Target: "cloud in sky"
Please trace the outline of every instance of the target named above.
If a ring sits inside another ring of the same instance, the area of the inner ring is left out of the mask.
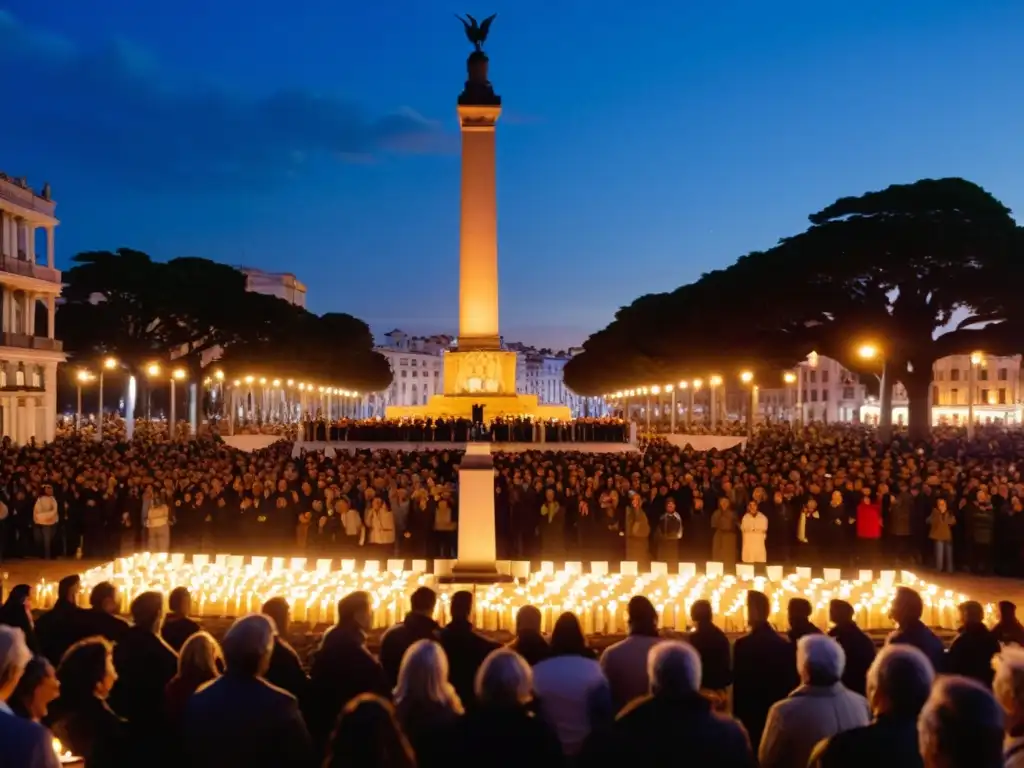
[[[3,133],[12,146],[39,150],[94,173],[109,176],[141,188],[164,189],[195,185],[207,188],[235,188],[299,176],[314,158],[330,157],[341,163],[370,162],[383,153],[444,153],[456,146],[440,125],[405,107],[380,117],[367,116],[358,106],[339,98],[297,89],[250,98],[211,86],[174,87],[148,52],[123,41],[112,41],[96,49],[85,49],[67,39],[25,26],[7,12],[0,10],[0,72],[32,73],[4,80],[5,103],[17,106],[5,121]]]

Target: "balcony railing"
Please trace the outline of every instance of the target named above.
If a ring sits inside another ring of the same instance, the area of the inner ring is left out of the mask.
[[[61,274],[59,270],[23,259],[4,255],[0,257],[0,272],[6,272],[54,283],[61,283]]]
[[[55,213],[55,200],[48,200],[38,195],[30,188],[21,186],[18,182],[4,175],[0,177],[0,197],[23,207],[52,217]]]
[[[50,338],[18,333],[0,333],[0,346],[10,347],[24,349],[31,349],[41,351],[60,352],[64,349],[60,340]]]

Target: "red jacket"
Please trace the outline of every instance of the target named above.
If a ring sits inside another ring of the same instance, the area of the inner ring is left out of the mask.
[[[856,517],[856,527],[857,537],[865,539],[877,539],[881,537],[882,528],[881,511],[881,505],[876,502],[861,501],[857,508]]]

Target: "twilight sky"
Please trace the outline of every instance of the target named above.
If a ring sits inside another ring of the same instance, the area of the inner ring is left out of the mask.
[[[492,0],[473,8],[431,0],[306,0],[284,5],[263,0],[9,0],[0,6],[0,56],[5,108],[0,124],[0,168],[38,186],[50,180],[62,223],[57,235],[59,267],[81,250],[131,246],[163,259],[186,254],[295,274],[307,284],[310,309],[352,312],[382,334],[394,326],[420,333],[456,331],[459,167],[455,105],[469,48],[453,12],[498,13],[488,44],[492,81],[506,108],[497,132],[502,326],[505,338],[558,347],[578,343],[642,293],[671,289],[806,226],[806,215],[838,197],[929,176],[963,176],[983,185],[1013,209],[1024,209],[1024,104],[1019,90],[1024,66],[1024,4],[1017,0],[863,0],[854,4],[805,0],[633,0]]]

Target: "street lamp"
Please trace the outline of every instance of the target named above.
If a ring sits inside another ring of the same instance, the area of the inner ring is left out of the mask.
[[[881,376],[877,376],[880,388],[879,398],[880,402],[879,429],[879,439],[883,442],[889,442],[891,438],[892,410],[892,387],[888,382],[887,360],[883,352],[876,344],[868,342],[861,345],[857,351],[858,356],[864,360],[873,360],[881,358],[882,368]]]
[[[119,361],[113,357],[106,357],[103,361],[99,371],[98,382],[98,395],[99,399],[97,428],[96,439],[98,443],[103,440],[103,420],[104,384],[104,375],[106,371],[113,371],[119,367]]]
[[[169,436],[173,441],[176,422],[176,381],[182,381],[187,377],[187,373],[184,368],[178,367],[171,372],[169,379],[170,388],[169,430],[168,430]]]
[[[83,385],[91,381],[96,377],[88,371],[81,368],[76,375],[77,397],[76,431],[80,431],[81,427],[82,409],[82,389]]]
[[[716,396],[717,389],[722,383],[722,378],[718,375],[712,375],[709,379],[709,428],[713,432],[716,425],[719,410],[722,410]]]
[[[968,408],[968,417],[967,436],[969,440],[973,440],[975,433],[974,405],[975,399],[975,389],[977,377],[977,370],[983,359],[983,353],[976,351],[970,354]]]
[[[791,371],[786,371],[783,375],[783,380],[786,385],[786,401],[788,406],[791,400],[790,395],[790,389],[791,385],[798,382],[799,378],[797,374]],[[795,424],[795,408],[791,406],[789,408],[790,424],[792,428]],[[797,391],[797,403],[799,403],[800,398],[799,385]]]
[[[749,391],[747,413],[747,433],[748,439],[752,439],[753,435],[754,411],[756,406],[755,399],[756,386],[753,383],[754,375],[751,371],[747,370],[740,373],[740,379],[743,384],[749,386]]]

